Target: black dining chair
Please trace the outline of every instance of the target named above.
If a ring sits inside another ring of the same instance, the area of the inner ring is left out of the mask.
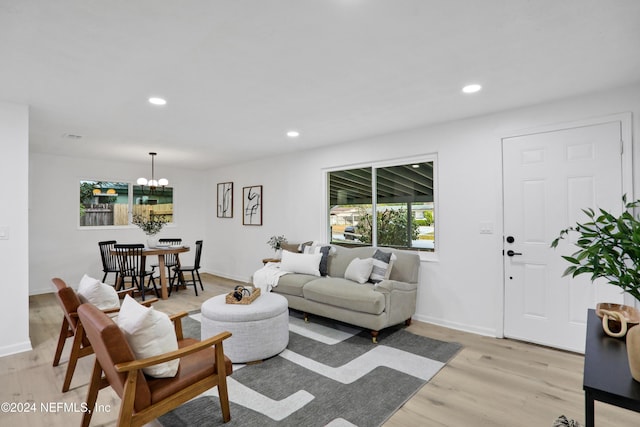
[[[119,279],[123,287],[126,287],[126,279],[129,278],[131,282],[131,287],[137,288],[141,295],[142,301],[145,301],[145,293],[147,289],[145,282],[148,276],[148,281],[153,287],[156,297],[160,297],[153,275],[153,270],[147,270],[145,265],[146,263],[146,257],[143,252],[144,250],[144,244],[115,244],[114,248],[118,262],[119,270]],[[121,287],[116,285],[118,289]]]
[[[173,267],[179,266],[179,258],[177,253],[173,254],[164,254],[165,262],[165,266],[167,269],[167,275],[168,283],[172,283],[172,277],[176,274]],[[182,245],[182,238],[161,238],[158,242],[160,246],[165,245]],[[157,264],[152,264],[151,267],[153,269],[160,266]]]
[[[112,253],[114,246],[117,242],[116,240],[110,240],[106,241],[102,241],[98,242],[102,263],[104,275],[102,281],[105,282],[108,274],[113,272],[115,275],[115,280],[114,284],[118,283],[119,272],[119,268],[116,256]]]
[[[202,291],[204,289],[201,278],[199,274],[201,254],[202,254],[202,249],[203,241],[199,239],[196,243],[196,249],[195,253],[194,264],[190,266],[185,266],[179,265],[174,268],[174,275],[169,287],[169,296],[174,286],[177,288],[180,284],[189,285],[193,285],[196,297],[198,295],[196,279],[200,286]],[[190,273],[191,275],[190,281],[184,279],[184,273]]]

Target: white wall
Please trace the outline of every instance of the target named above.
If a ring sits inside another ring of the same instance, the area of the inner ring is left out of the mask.
[[[0,356],[30,350],[28,298],[29,269],[28,256],[28,146],[28,126],[29,114],[27,106],[0,102],[0,182],[2,182],[2,203],[0,203],[0,227],[9,240],[0,239],[0,264],[2,272],[2,296],[0,300],[0,335],[3,339],[0,343]]]
[[[120,229],[78,227],[79,197],[79,180],[92,179],[134,182],[140,176],[146,176],[150,172],[151,162],[137,163],[110,162],[97,159],[84,159],[32,153],[30,157],[30,182],[29,191],[30,203],[29,220],[30,242],[29,260],[30,266],[30,294],[53,292],[52,277],[59,277],[75,288],[84,273],[102,279],[102,268],[97,241],[114,239],[121,243],[146,243],[146,235],[136,226]],[[168,225],[160,232],[159,237],[181,237],[185,243],[194,246],[195,240],[204,238],[204,226],[206,222],[205,199],[210,196],[211,190],[202,181],[203,172],[170,168],[156,162],[164,177],[168,178],[174,190],[174,225]],[[180,256],[185,262],[192,263],[193,251]],[[203,254],[210,248],[204,247]],[[108,280],[113,280],[112,274]]]
[[[324,169],[349,165],[348,158],[358,162],[377,161],[433,153],[438,155],[438,245],[437,261],[422,261],[416,319],[488,335],[502,336],[503,279],[502,274],[502,221],[501,138],[520,130],[557,123],[575,121],[629,111],[633,112],[634,129],[638,129],[638,118],[640,114],[640,84],[572,99],[376,137],[259,161],[233,165],[211,171],[207,180],[212,189],[219,182],[234,181],[234,219],[215,218],[215,197],[208,201],[207,211],[212,213],[208,220],[207,240],[216,242],[203,258],[212,273],[247,281],[252,273],[262,265],[260,260],[272,254],[266,242],[270,236],[284,234],[290,241],[327,240],[325,234]],[[263,227],[243,226],[241,212],[242,186],[263,185],[264,207]],[[480,234],[480,224],[484,220],[494,224],[495,234]],[[635,174],[635,189],[638,185],[639,174]],[[304,135],[296,144],[304,145]],[[492,96],[489,91],[481,96]]]

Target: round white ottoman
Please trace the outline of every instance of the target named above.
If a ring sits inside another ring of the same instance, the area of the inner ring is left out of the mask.
[[[226,304],[224,294],[209,299],[202,304],[201,311],[201,339],[205,339],[224,331],[232,332],[232,336],[223,343],[224,353],[234,363],[244,363],[266,359],[279,353],[285,349],[289,340],[289,333],[288,324],[289,316],[287,299],[279,294],[266,293],[261,295],[250,304]]]

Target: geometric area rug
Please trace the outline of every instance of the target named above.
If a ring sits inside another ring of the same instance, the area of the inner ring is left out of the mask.
[[[160,417],[157,421],[165,427],[209,426],[242,427],[294,426],[315,427],[380,426],[438,372],[462,348],[460,344],[441,341],[413,334],[406,331],[403,325],[380,330],[377,344],[373,344],[368,330],[318,317],[311,317],[309,323],[304,322],[301,313],[290,309],[290,339],[287,347],[283,352],[260,363],[245,365],[234,365],[232,375],[227,378],[231,417],[231,422],[223,423],[216,388],[207,391],[176,409]],[[199,312],[183,319],[184,335],[200,339]]]

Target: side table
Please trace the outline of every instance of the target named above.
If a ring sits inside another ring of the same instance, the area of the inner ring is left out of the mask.
[[[625,340],[620,338],[613,338],[604,333],[601,321],[592,308],[588,312],[583,384],[583,389],[585,393],[585,416],[586,427],[594,427],[594,401],[596,400],[627,409],[640,412],[640,383],[632,378],[629,366]]]

